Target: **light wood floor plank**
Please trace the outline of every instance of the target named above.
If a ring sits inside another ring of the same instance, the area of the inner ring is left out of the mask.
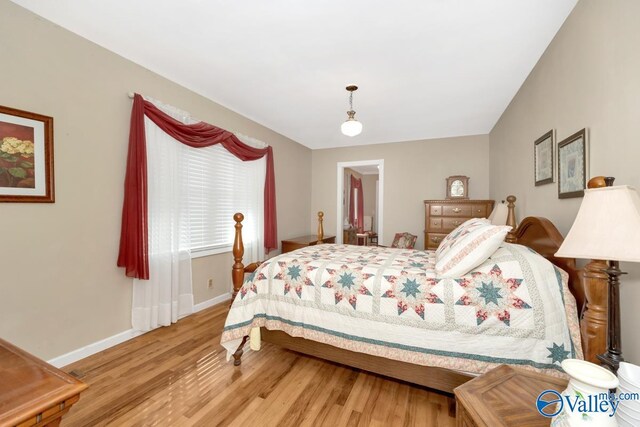
[[[89,387],[63,421],[63,427],[86,426],[285,426],[454,426],[455,406],[451,396],[292,352],[266,343],[260,352],[244,353],[242,366],[236,367],[226,360],[226,353],[220,345],[220,336],[228,308],[226,304],[221,304],[188,317],[169,327],[158,329],[63,368],[87,383]]]

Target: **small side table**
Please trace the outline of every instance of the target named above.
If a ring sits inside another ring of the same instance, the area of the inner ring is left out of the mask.
[[[560,392],[566,389],[567,380],[562,379],[506,365],[502,365],[454,389],[456,400],[456,427],[495,427],[508,426],[549,427],[551,420],[539,414],[535,404],[538,396],[543,390],[552,389]]]
[[[318,244],[318,239],[317,235],[308,235],[281,241],[282,249],[281,253],[286,253],[301,248]],[[326,236],[322,239],[322,243],[335,243],[335,236]]]

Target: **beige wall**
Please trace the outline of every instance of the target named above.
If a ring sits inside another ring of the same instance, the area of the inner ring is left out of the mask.
[[[0,57],[2,61],[2,105],[54,116],[56,204],[2,204],[0,227],[0,336],[43,358],[54,357],[130,328],[131,282],[116,265],[131,101],[125,94],[130,91],[137,91],[191,112],[194,116],[219,126],[263,140],[274,146],[279,237],[284,238],[307,233],[309,226],[311,151],[288,139],[192,92],[46,21],[8,1],[0,1]],[[228,253],[219,256],[197,259],[194,263],[194,288],[196,304],[228,291],[231,261]],[[214,278],[214,290],[207,289],[206,280]]]
[[[569,230],[582,199],[558,200],[556,183],[535,188],[533,180],[533,141],[550,129],[556,129],[557,142],[583,128],[588,128],[590,143],[590,162],[591,176],[602,175],[616,176],[616,183],[640,187],[640,3],[636,0],[581,0],[577,5],[524,84],[490,134],[491,172],[490,181],[491,197],[497,199],[513,193],[518,196],[517,209],[519,218],[529,215],[545,216],[557,224],[563,235]],[[640,322],[640,310],[636,309],[640,298],[640,269],[638,265],[624,264],[623,268],[632,274],[623,277],[622,294],[623,347],[626,358],[640,364],[640,338],[637,327]]]
[[[332,236],[336,231],[337,162],[384,159],[384,198],[383,215],[384,237],[380,244],[390,244],[395,233],[406,231],[418,235],[417,248],[423,248],[424,212],[423,200],[430,198],[445,198],[445,177],[452,175],[466,175],[470,177],[470,198],[486,198],[489,194],[489,142],[488,135],[473,136],[416,141],[318,150],[312,150],[312,213],[322,209],[325,213],[324,222],[325,233]],[[316,224],[315,215],[311,215],[310,230],[315,230]]]
[[[379,175],[375,174],[373,175],[365,175],[362,177],[363,195],[364,198],[363,203],[364,216],[373,216],[374,222],[378,219],[375,218],[376,196],[376,183],[378,180]],[[375,229],[375,223],[371,226]]]

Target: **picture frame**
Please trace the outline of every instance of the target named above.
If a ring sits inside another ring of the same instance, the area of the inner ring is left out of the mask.
[[[468,185],[469,177],[465,176],[457,175],[459,176],[451,176],[446,179],[446,199],[468,199]]]
[[[54,191],[53,118],[48,116],[7,107],[0,105],[0,202],[28,202],[51,203],[55,202]]]
[[[554,152],[555,144],[553,130],[550,130],[540,137],[534,142],[534,180],[535,186],[539,186],[555,182]]]
[[[566,138],[558,144],[558,198],[562,199],[578,197],[583,197],[587,182],[587,178],[589,174],[588,167],[588,148],[587,132],[585,128]]]

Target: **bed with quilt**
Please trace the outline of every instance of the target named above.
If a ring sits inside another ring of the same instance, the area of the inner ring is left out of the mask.
[[[430,251],[329,244],[311,246],[277,256],[263,263],[247,276],[230,309],[221,340],[230,355],[236,352],[245,337],[251,336],[251,348],[259,348],[259,328],[282,331],[288,335],[346,350],[401,362],[477,375],[501,364],[515,365],[562,377],[560,362],[567,358],[583,358],[576,300],[568,288],[568,274],[527,246],[505,243],[503,238],[510,227],[493,228],[492,243],[487,247],[487,222],[477,220],[485,225],[474,228],[469,224],[450,234],[436,251]]]

